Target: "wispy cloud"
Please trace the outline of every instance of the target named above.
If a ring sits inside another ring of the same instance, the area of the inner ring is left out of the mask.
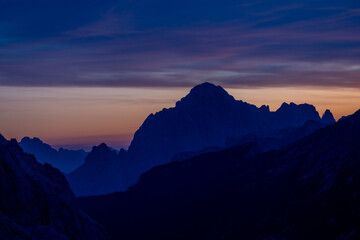
[[[360,87],[360,14],[360,10],[346,5],[313,6],[308,3],[299,2],[294,4],[271,5],[268,1],[257,1],[251,4],[235,5],[238,14],[229,11],[231,18],[220,15],[210,21],[204,17],[189,15],[190,22],[171,18],[170,14],[150,17],[137,9],[142,3],[129,3],[125,6],[111,7],[98,16],[97,20],[57,33],[50,37],[39,38],[28,41],[13,41],[0,48],[0,85],[7,86],[103,86],[116,87],[139,86],[143,87],[160,86],[190,86],[202,81],[212,81],[220,84],[239,87],[284,86],[304,85],[309,86],[327,86]],[[213,9],[203,9],[211,14]],[[164,18],[169,20],[165,23],[160,22]]]

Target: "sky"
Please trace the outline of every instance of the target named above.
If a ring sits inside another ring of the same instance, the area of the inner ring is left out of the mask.
[[[250,1],[180,0],[118,0],[65,0],[61,1],[41,0],[36,1],[14,0],[0,2],[0,133],[9,138],[20,138],[24,136],[39,137],[56,146],[87,147],[104,141],[117,148],[128,145],[134,132],[149,113],[158,111],[165,107],[171,107],[195,85],[206,81],[221,85],[236,98],[258,105],[268,104],[273,111],[284,102],[313,103],[321,113],[329,107],[337,118],[352,113],[360,107],[360,0],[321,0],[303,1],[256,0]]]

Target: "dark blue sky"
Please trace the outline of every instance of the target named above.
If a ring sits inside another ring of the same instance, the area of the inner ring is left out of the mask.
[[[320,1],[281,1],[277,0],[241,1],[228,1],[200,0],[196,1],[132,0],[112,1],[108,0],[36,1],[13,0],[0,2],[0,85],[5,86],[151,86],[191,86],[202,81],[209,81],[226,86],[248,87],[271,86],[325,86],[360,87],[360,0],[345,1],[334,0]]]

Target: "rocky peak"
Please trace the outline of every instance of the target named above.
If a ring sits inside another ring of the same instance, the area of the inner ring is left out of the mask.
[[[230,102],[235,102],[235,99],[224,90],[221,86],[217,86],[213,84],[206,82],[201,84],[200,84],[191,89],[190,93],[188,95],[181,99],[181,101],[177,102],[176,106],[186,106],[186,107],[190,105],[195,106],[193,105],[206,106],[210,105],[212,106],[217,105],[226,104]]]
[[[269,105],[263,105],[259,108],[261,111],[270,112],[270,108]]]
[[[334,119],[333,115],[329,109],[327,109],[322,116],[321,121],[322,119],[322,122],[328,125],[328,124],[332,124],[336,122],[336,120]]]
[[[306,121],[310,120],[319,121],[321,120],[319,114],[314,106],[309,104],[300,104],[298,105],[292,102],[290,104],[284,103],[281,106],[275,113],[275,123],[273,124],[279,124],[283,127],[287,125],[290,126],[299,126],[303,125]]]
[[[277,112],[281,112],[285,111],[289,112],[290,111],[299,111],[299,110],[303,112],[309,112],[313,113],[316,112],[316,108],[312,105],[306,103],[302,104],[299,104],[299,105],[292,102],[289,104],[285,102],[281,105],[281,106],[277,111]]]
[[[112,161],[112,160],[117,158],[117,154],[116,151],[113,150],[108,147],[105,143],[101,143],[100,145],[96,146],[93,147],[91,152],[88,155],[85,160],[85,163],[95,163],[99,161],[100,160],[104,162],[105,161]]]
[[[40,144],[38,145],[44,144],[43,141],[36,137],[32,138],[25,136],[27,137],[24,137],[21,141],[21,142],[25,143]]]
[[[97,152],[102,152],[110,150],[110,148],[104,143],[99,144],[101,145],[95,146],[92,148],[92,151]]]

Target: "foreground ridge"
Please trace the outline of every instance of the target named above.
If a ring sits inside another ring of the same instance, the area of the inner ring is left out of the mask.
[[[107,235],[102,227],[77,208],[74,203],[74,196],[64,176],[60,171],[47,164],[43,165],[37,162],[33,156],[25,153],[23,151],[15,140],[8,141],[0,135],[0,239],[95,239],[107,239]]]

